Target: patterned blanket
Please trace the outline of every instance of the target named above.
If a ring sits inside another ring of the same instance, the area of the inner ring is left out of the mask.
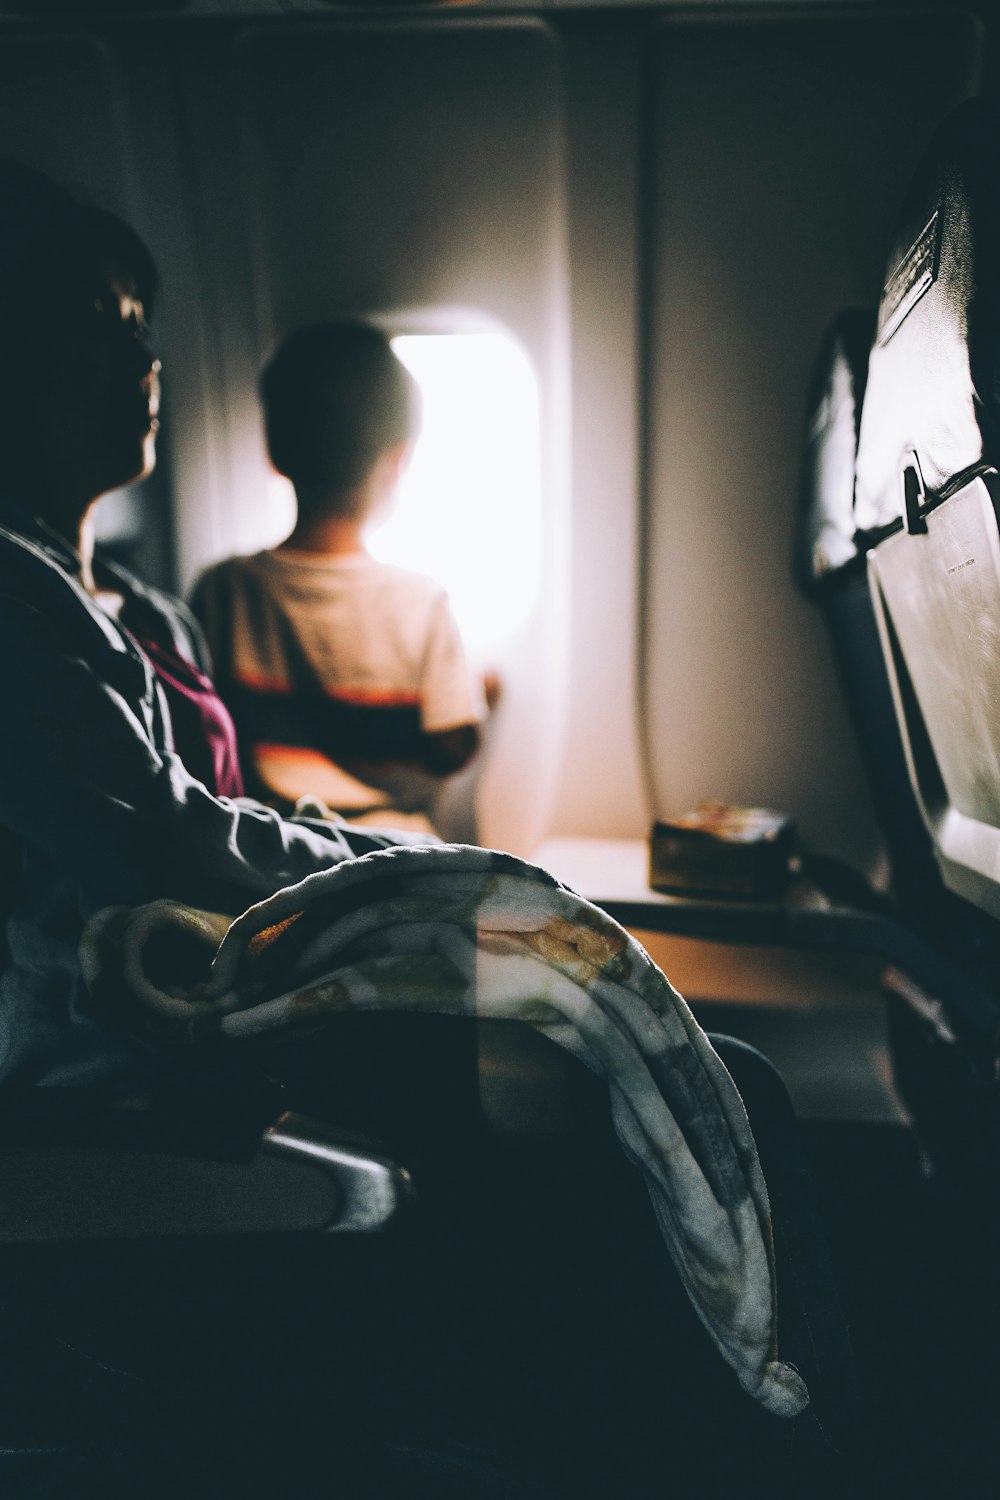
[[[389,848],[316,874],[249,909],[235,921],[169,902],[102,912],[87,926],[81,951],[85,976],[96,996],[115,993],[154,1030],[243,1037],[352,1010],[397,1009],[519,1019],[537,1028],[607,1080],[614,1124],[624,1150],[643,1174],[664,1240],[698,1316],[745,1390],[773,1414],[793,1416],[809,1402],[802,1378],[777,1358],[774,1269],[767,1193],[746,1115],[734,1083],[684,1002],[638,944],[619,925],[543,871],[509,855],[468,846]]]

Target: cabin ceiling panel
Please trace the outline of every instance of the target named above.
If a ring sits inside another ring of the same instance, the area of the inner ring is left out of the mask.
[[[593,11],[654,10],[668,14],[680,11],[688,18],[713,17],[729,22],[743,14],[826,11],[833,9],[829,0],[0,0],[0,26],[39,22],[49,25],[130,22],[164,22],[302,16],[352,17],[391,16],[404,19],[426,14],[458,20],[483,12],[550,14],[559,11]],[[899,16],[906,10],[917,13],[941,9],[940,0],[918,0],[907,7],[890,4],[878,7]],[[988,19],[994,8],[989,0],[968,0],[963,9]],[[843,10],[858,9],[848,1]]]

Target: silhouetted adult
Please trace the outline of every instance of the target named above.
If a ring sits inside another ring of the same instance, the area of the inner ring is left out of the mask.
[[[4,705],[0,745],[0,885],[4,936],[0,957],[0,1079],[67,1084],[141,1077],[157,1065],[155,1052],[89,1010],[77,956],[77,942],[87,917],[101,907],[172,897],[234,915],[256,900],[335,862],[395,840],[287,818],[243,797],[231,720],[212,689],[198,628],[183,605],[97,555],[93,540],[93,509],[100,496],[149,472],[155,463],[160,364],[151,351],[147,326],[156,292],[155,264],[136,232],[111,214],[81,203],[42,175],[13,163],[0,163],[0,652]]]

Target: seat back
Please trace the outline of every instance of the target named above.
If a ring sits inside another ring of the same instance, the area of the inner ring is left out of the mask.
[[[870,350],[875,330],[875,313],[854,308],[840,313],[828,329],[817,358],[810,387],[795,558],[798,585],[819,606],[827,626],[845,698],[864,761],[888,857],[892,893],[902,910],[925,930],[943,926],[942,884],[929,834],[910,784],[903,741],[897,725],[890,680],[882,655],[878,623],[867,580],[864,533],[860,534],[855,514],[855,467]]]
[[[856,476],[855,518],[867,555],[870,588],[913,794],[947,887],[995,918],[1000,916],[1000,549],[996,505],[1000,496],[995,467],[1000,446],[1000,109],[989,100],[975,100],[957,110],[935,136],[918,170],[901,212],[878,316],[861,422]]]
[[[805,593],[822,599],[828,581],[846,576],[859,557],[855,516],[855,466],[870,347],[874,331],[875,313],[864,309],[847,309],[834,319],[823,339],[812,374],[807,405],[806,434],[796,546],[796,576]]]
[[[957,981],[944,988],[923,957],[907,981],[897,974],[889,982],[888,1030],[895,1080],[942,1182],[970,1185],[994,1170],[996,1118],[992,1089],[996,983],[1000,933],[995,919],[964,898],[968,887],[957,879],[945,884],[932,817],[928,816],[927,776],[937,763],[928,725],[916,705],[906,667],[882,645],[890,640],[878,571],[884,549],[928,538],[906,532],[898,485],[920,427],[913,426],[902,439],[897,425],[909,414],[905,403],[894,407],[894,383],[905,375],[887,368],[887,350],[902,327],[883,301],[880,344],[874,315],[850,311],[837,317],[823,344],[812,383],[796,551],[796,572],[800,586],[823,612],[885,841],[898,920],[952,968]],[[944,460],[944,442],[960,425],[948,419],[928,451]],[[918,255],[913,257],[914,299],[921,274]],[[931,369],[919,372],[929,391],[936,377]],[[890,278],[888,298],[899,297],[898,279]],[[921,608],[918,587],[905,597]],[[855,474],[855,447],[865,445]]]

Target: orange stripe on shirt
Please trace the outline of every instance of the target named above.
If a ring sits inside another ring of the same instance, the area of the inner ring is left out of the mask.
[[[419,693],[413,691],[359,687],[353,688],[339,687],[335,689],[325,689],[326,696],[349,705],[379,707],[419,707],[422,701]],[[240,671],[235,671],[234,676],[236,683],[253,691],[268,692],[284,695],[291,695],[297,691],[287,679]]]
[[[233,674],[235,681],[240,685],[254,691],[288,694],[292,693],[292,685],[286,678],[269,677],[262,674],[243,671],[236,669]]]
[[[419,707],[421,702],[420,694],[412,691],[358,687],[360,688],[338,688],[334,690],[328,690],[328,695],[343,702],[359,706],[386,707]]]
[[[331,764],[330,758],[321,752],[305,747],[266,742],[255,742],[252,748],[256,755],[302,763],[319,763],[325,765]]]

